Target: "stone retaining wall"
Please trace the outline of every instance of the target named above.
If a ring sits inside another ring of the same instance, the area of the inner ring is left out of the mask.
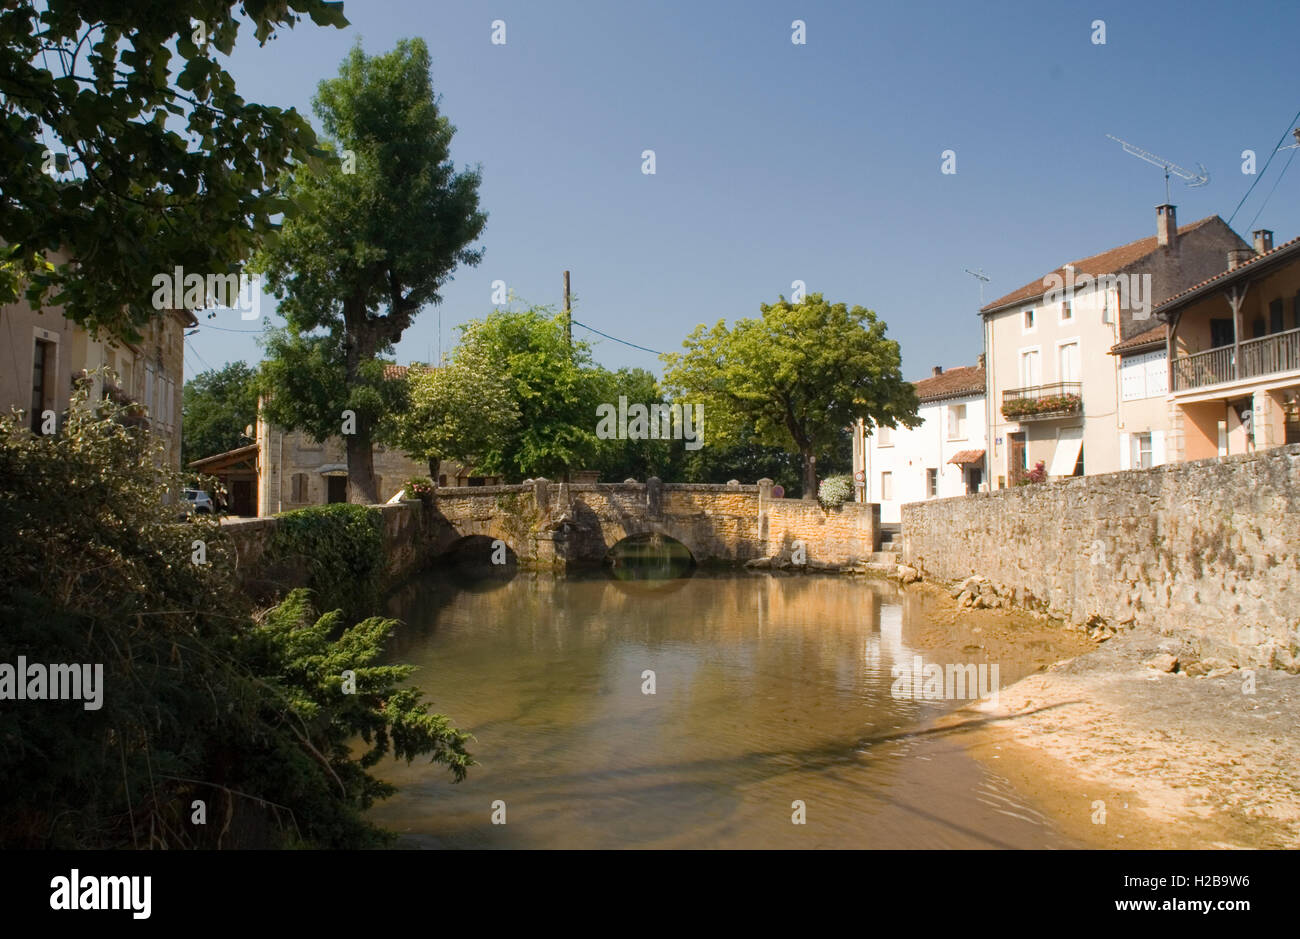
[[[954,582],[976,573],[1007,589],[1019,604],[1080,624],[1098,616],[1112,626],[1143,625],[1196,641],[1203,652],[1235,663],[1300,670],[1300,445],[1251,454],[1037,484],[962,497],[907,504],[902,507],[903,559],[933,579]]]

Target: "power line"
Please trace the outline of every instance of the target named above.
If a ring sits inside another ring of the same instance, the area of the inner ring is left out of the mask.
[[[1293,149],[1281,173],[1278,177],[1268,195],[1248,227],[1249,229],[1253,229],[1256,222],[1284,177],[1297,151]]]
[[[656,355],[664,355],[661,352],[617,338],[573,319],[573,324],[584,328],[603,337],[630,347]]]
[[[265,329],[236,329],[216,326],[204,323],[200,323],[198,328],[203,328],[234,333],[263,333]]]
[[[201,364],[205,366],[206,370],[215,371],[198,352],[197,350],[187,338],[185,343],[190,346],[190,351],[196,356]]]
[[[1300,111],[1297,111],[1296,115],[1292,118],[1266,162],[1263,169],[1256,177],[1228,220],[1229,227],[1233,219],[1258,183],[1266,173],[1269,165],[1281,146],[1286,137],[1300,120]]]

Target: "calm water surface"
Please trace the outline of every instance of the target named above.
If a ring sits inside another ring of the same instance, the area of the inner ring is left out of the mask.
[[[442,767],[388,761],[378,771],[402,791],[370,812],[372,820],[401,834],[404,846],[486,848],[807,848],[1074,847],[1002,780],[967,755],[953,734],[924,734],[927,723],[960,703],[899,701],[891,697],[891,667],[922,653],[926,662],[979,662],[970,649],[916,648],[908,642],[921,631],[911,604],[888,584],[844,576],[701,575],[672,581],[622,582],[602,574],[573,580],[526,574],[477,580],[455,570],[424,575],[392,596],[390,613],[403,619],[389,657],[421,666],[413,679],[439,710],[476,737],[470,748],[478,762],[465,782],[455,785]],[[999,661],[1003,686],[1031,670],[1031,666]],[[507,824],[491,825],[492,803],[506,802]],[[805,802],[807,825],[792,825],[793,801]],[[654,671],[655,695],[643,693],[644,671]]]

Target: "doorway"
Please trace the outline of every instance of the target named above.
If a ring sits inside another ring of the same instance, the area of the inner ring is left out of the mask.
[[[327,476],[327,500],[330,504],[347,502],[347,484],[348,478],[345,476]]]
[[[1012,485],[1017,484],[1027,473],[1026,453],[1026,432],[1012,432],[1008,436],[1008,476]]]
[[[233,480],[231,487],[231,510],[234,515],[244,517],[249,517],[257,515],[254,507],[253,484],[252,480]]]

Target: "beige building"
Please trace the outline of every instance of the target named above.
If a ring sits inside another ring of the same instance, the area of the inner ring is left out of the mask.
[[[77,378],[105,365],[117,376],[115,381],[96,377],[91,393],[92,400],[108,398],[124,404],[141,404],[147,426],[165,444],[167,460],[172,469],[180,470],[181,395],[184,378],[184,329],[198,325],[193,314],[185,310],[162,312],[142,328],[138,343],[107,335],[96,338],[63,315],[61,306],[38,312],[23,299],[0,308],[0,408],[21,410],[28,425],[39,433],[50,411],[61,426]]]
[[[1190,460],[1247,452],[1300,442],[1300,238],[1274,248],[1272,231],[1254,231],[1255,250],[1233,254],[1229,269],[1190,288],[1160,305],[1155,314],[1169,325],[1168,338],[1171,429],[1170,448],[1173,460]]]
[[[1248,246],[1216,215],[1179,228],[1174,205],[1157,206],[1157,234],[1065,265],[983,307],[988,389],[988,478],[991,489],[1012,485],[1040,461],[1049,478],[1110,472],[1136,465],[1155,465],[1167,461],[1170,418],[1160,377],[1168,372],[1158,342],[1163,325],[1152,316],[1160,301],[1226,269],[1228,253]]]

